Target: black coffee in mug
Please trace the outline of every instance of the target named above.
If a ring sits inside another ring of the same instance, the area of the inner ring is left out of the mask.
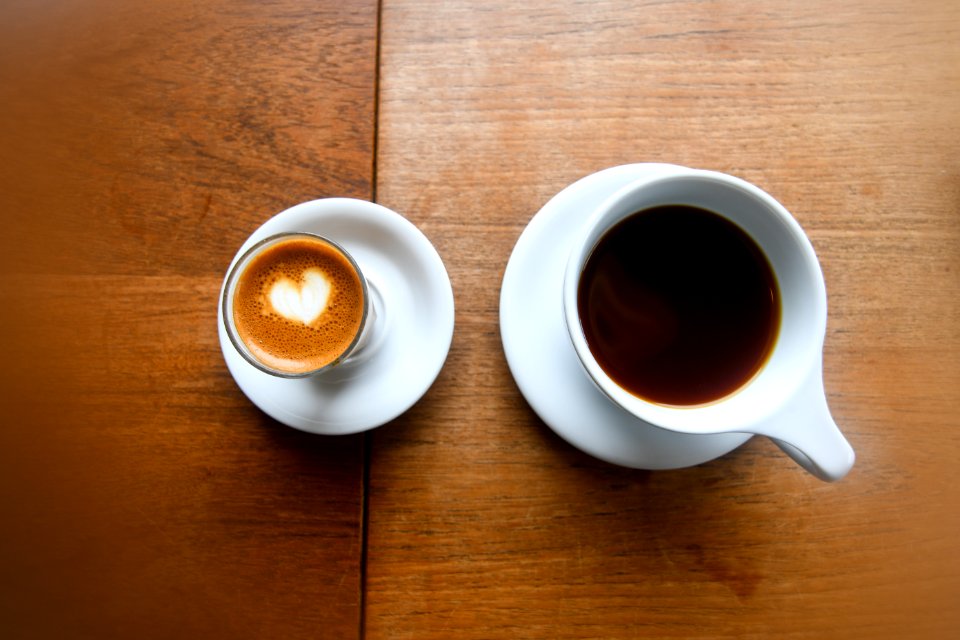
[[[601,237],[584,266],[578,285],[577,304],[584,335],[592,354],[609,377],[633,395],[657,404],[691,406],[714,402],[740,389],[760,371],[773,349],[780,327],[781,308],[779,289],[770,263],[756,242],[736,224],[711,211],[689,205],[662,205],[636,212],[613,226]]]

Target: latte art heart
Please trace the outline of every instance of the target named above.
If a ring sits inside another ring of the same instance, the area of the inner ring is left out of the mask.
[[[305,325],[309,325],[315,322],[326,309],[331,294],[331,285],[323,273],[316,269],[308,269],[303,274],[299,284],[285,277],[281,277],[272,284],[269,293],[269,301],[274,311],[285,318],[292,321],[298,321]]]

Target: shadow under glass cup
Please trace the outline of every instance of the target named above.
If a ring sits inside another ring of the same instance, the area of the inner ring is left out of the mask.
[[[375,313],[367,281],[353,257],[337,243],[320,235],[303,232],[275,234],[255,244],[238,259],[229,272],[221,294],[222,319],[229,339],[244,359],[259,370],[278,377],[299,378],[315,375],[337,367],[359,353],[368,341]]]

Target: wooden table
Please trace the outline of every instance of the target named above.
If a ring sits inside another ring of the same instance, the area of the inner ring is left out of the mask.
[[[960,635],[960,287],[960,5],[942,0],[853,2],[543,2],[395,0],[242,2],[167,0],[33,3],[21,0],[0,8],[0,433],[0,638],[681,638],[954,638]],[[754,182],[782,201],[805,227],[821,259],[830,300],[824,374],[831,408],[859,456],[851,475],[835,485],[814,480],[762,438],[699,467],[667,472],[636,471],[601,462],[564,443],[530,410],[508,372],[498,334],[499,287],[512,246],[537,210],[564,186],[603,167],[659,160],[729,172]],[[375,200],[399,211],[423,230],[444,258],[456,296],[456,328],[450,355],[435,385],[408,413],[372,433],[336,438],[302,434],[268,419],[243,396],[225,368],[216,334],[216,301],[225,267],[246,236],[270,215],[303,200],[336,195]]]

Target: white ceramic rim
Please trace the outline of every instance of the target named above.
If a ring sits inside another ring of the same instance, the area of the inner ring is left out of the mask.
[[[563,313],[569,335],[580,361],[597,387],[614,402],[642,420],[667,429],[692,434],[718,433],[739,430],[747,431],[773,414],[798,391],[820,359],[826,327],[826,293],[821,269],[812,245],[799,224],[783,205],[761,189],[739,178],[712,171],[678,168],[676,172],[639,179],[621,188],[598,206],[588,218],[571,249],[564,276],[563,289]],[[751,381],[732,394],[710,404],[685,407],[657,404],[641,399],[622,388],[605,373],[591,353],[583,333],[577,309],[577,290],[583,266],[604,233],[622,219],[640,210],[663,204],[684,204],[701,207],[719,213],[739,226],[761,246],[773,268],[781,294],[782,318],[778,337],[768,361]]]

